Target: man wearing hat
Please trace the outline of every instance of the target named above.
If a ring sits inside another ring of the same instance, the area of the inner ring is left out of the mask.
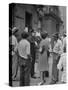
[[[35,74],[35,70],[33,69],[35,69],[35,65],[36,53],[36,43],[37,43],[35,39],[35,33],[33,29],[31,28],[30,32],[31,30],[30,35],[28,38],[29,43],[30,41],[30,50],[32,59],[31,66],[31,76],[32,78],[36,78]]]
[[[15,80],[16,79],[17,69],[17,46],[18,44],[16,36],[15,38],[15,33],[19,30],[15,27],[12,29],[11,30],[12,34],[9,39],[10,48],[10,52],[12,57],[12,62],[11,63],[12,67],[11,65],[12,69],[12,80]]]
[[[58,71],[57,66],[60,56],[63,52],[62,42],[59,38],[59,33],[55,33],[53,36],[54,42],[53,51],[52,49],[53,61],[52,70],[52,74],[51,83],[49,84],[56,84],[56,83],[58,80]]]

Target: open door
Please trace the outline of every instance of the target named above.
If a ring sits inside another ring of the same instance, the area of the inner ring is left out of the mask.
[[[25,12],[25,26],[29,27],[30,25],[32,28],[32,14],[28,12]]]

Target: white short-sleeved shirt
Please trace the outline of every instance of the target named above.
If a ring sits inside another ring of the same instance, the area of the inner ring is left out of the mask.
[[[61,70],[63,66],[62,78],[61,76],[61,82],[66,82],[66,55],[67,57],[66,53],[65,53],[61,54],[61,56],[59,62],[57,66],[57,67],[60,71]]]
[[[40,32],[36,32],[36,36],[42,37],[41,36]]]
[[[30,55],[30,44],[26,39],[22,39],[19,43],[18,45],[18,49],[19,55],[20,56],[27,59],[29,57],[26,55]]]
[[[54,52],[61,55],[63,52],[63,47],[62,42],[59,38],[56,43],[55,41],[54,47],[53,49],[53,53]]]
[[[10,45],[14,46],[14,51],[12,51],[12,55],[14,55],[16,50],[17,50],[17,47],[18,43],[16,38],[13,34],[10,39]]]

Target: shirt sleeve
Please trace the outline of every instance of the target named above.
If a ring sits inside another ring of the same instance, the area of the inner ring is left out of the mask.
[[[59,46],[58,50],[58,54],[59,52],[60,56],[63,52],[63,47],[62,42],[60,42],[58,48]]]
[[[63,52],[63,46],[61,41],[57,42],[57,43],[54,48],[53,51],[57,54],[61,55]]]
[[[28,43],[26,49],[27,55],[30,55],[30,43]]]
[[[52,52],[52,47],[50,43],[49,46],[49,52]]]
[[[40,47],[39,50],[40,53],[42,51],[42,47]]]
[[[58,64],[57,65],[57,69],[61,70],[62,68],[62,57],[61,57]]]
[[[14,51],[16,52],[18,47],[18,43],[16,38],[15,41],[15,46]]]

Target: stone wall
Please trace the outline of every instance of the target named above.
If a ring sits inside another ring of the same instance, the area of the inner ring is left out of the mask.
[[[55,34],[56,30],[56,20],[52,18],[47,17],[49,18],[48,19],[44,18],[42,24],[42,29],[43,31],[47,31],[50,36],[51,37],[54,32]]]
[[[62,18],[63,24],[65,26],[61,26],[60,29],[61,34],[62,32],[66,32],[66,6],[59,6],[60,14],[61,20]]]
[[[33,29],[36,30],[37,30],[37,26],[38,22],[37,12],[35,10],[33,5],[28,5],[20,4],[16,4],[14,11],[14,25],[12,25],[18,28],[19,28],[18,34],[17,35],[18,39],[21,39],[21,33],[23,32],[25,25],[25,18],[26,20],[25,16],[26,11],[27,12],[31,14],[32,14],[32,23],[31,24]]]

